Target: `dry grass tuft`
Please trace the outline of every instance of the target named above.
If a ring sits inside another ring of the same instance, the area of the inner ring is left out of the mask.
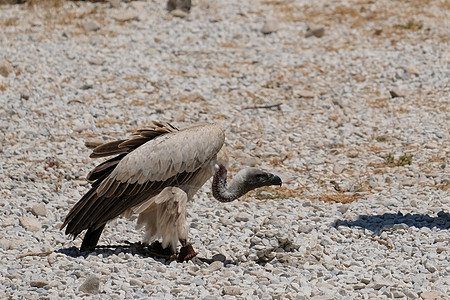
[[[147,103],[145,101],[139,100],[134,99],[134,101],[133,99],[130,103],[131,106],[146,106]]]
[[[397,38],[401,31],[408,30],[418,32],[418,37],[427,32],[421,30],[424,29],[426,24],[434,24],[436,19],[442,19],[446,18],[445,11],[449,9],[449,1],[427,1],[423,0],[401,1],[363,1],[354,1],[346,5],[339,2],[331,2],[317,3],[313,2],[307,5],[299,5],[294,1],[265,1],[261,4],[269,5],[279,19],[285,22],[305,22],[309,24],[320,24],[332,28],[339,24],[345,25],[349,28],[356,29],[360,29],[369,35],[374,37],[391,38]],[[448,36],[436,35],[432,37],[439,40],[448,39]],[[444,9],[436,11],[435,6],[440,6]],[[390,22],[394,22],[395,26]]]
[[[420,21],[410,20],[405,24],[395,24],[394,27],[395,28],[410,30],[417,31],[417,30],[421,30],[423,27],[423,22]]]
[[[43,6],[47,8],[57,8],[62,6],[66,1],[64,0],[27,0],[27,5],[32,6],[37,6],[35,5]]]
[[[312,197],[313,199],[317,199],[324,202],[333,203],[350,203],[356,201],[358,198],[354,195],[356,194],[341,193],[337,193],[335,194],[331,194],[321,195],[318,197]]]
[[[182,95],[179,97],[179,101],[185,103],[190,103],[201,102],[206,101],[204,97],[201,94],[195,93],[191,94]]]

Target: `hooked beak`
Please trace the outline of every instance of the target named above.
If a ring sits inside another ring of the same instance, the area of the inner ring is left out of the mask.
[[[270,185],[277,185],[281,187],[282,185],[282,181],[280,177],[276,175],[272,174],[269,174],[269,179]]]

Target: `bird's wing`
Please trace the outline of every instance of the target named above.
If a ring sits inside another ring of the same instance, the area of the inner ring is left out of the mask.
[[[131,208],[157,195],[167,186],[189,186],[189,180],[203,167],[207,166],[220,150],[224,141],[224,134],[220,126],[213,124],[203,124],[189,127],[179,131],[170,132],[156,137],[139,146],[119,160],[117,164],[107,177],[98,184],[94,184],[90,191],[75,205],[66,218],[63,227],[67,225],[66,233],[76,236],[83,230],[89,228],[97,228]]]
[[[133,133],[133,137],[127,140],[122,140],[105,143],[95,148],[89,157],[94,158],[114,155],[118,155],[102,163],[96,167],[88,174],[87,179],[92,181],[97,180],[97,184],[99,183],[114,170],[115,166],[119,163],[121,159],[145,143],[161,135],[177,131],[179,130],[169,123],[162,123],[153,121],[153,126],[143,129],[138,130]]]

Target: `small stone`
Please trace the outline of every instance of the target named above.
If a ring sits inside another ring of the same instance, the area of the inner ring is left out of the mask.
[[[9,74],[13,72],[12,66],[11,65],[8,61],[4,59],[0,59],[0,75],[4,76],[2,77],[7,77]]]
[[[222,261],[216,261],[212,262],[208,267],[208,270],[212,272],[213,272],[217,271],[221,269],[223,265]]]
[[[304,226],[299,226],[298,233],[310,233],[313,229],[314,227],[311,225],[302,225]]]
[[[97,21],[93,20],[84,20],[81,24],[84,30],[88,32],[100,30],[101,26]]]
[[[212,260],[215,261],[223,262],[227,259],[226,258],[223,254],[215,254],[214,256],[213,254]]]
[[[350,158],[354,158],[358,157],[359,154],[357,150],[350,150],[345,154]]]
[[[333,172],[336,174],[341,174],[344,170],[345,169],[343,165],[339,163],[335,163],[337,164],[334,164],[333,168]]]
[[[261,27],[261,32],[264,34],[269,34],[278,31],[279,28],[278,23],[277,21],[273,20],[266,20],[262,28]]]
[[[345,204],[341,205],[338,209],[340,213],[341,212],[343,214],[347,212],[349,208],[349,206]]]
[[[55,280],[54,280],[50,282],[49,282],[48,286],[51,287],[57,287],[63,284],[59,281]]]
[[[90,294],[95,294],[99,293],[100,280],[97,276],[93,275],[90,275],[79,288],[79,291],[84,292]]]
[[[109,0],[109,2],[111,6],[111,7],[116,8],[120,8],[121,2],[121,0]]]
[[[407,92],[401,89],[395,88],[397,89],[390,90],[389,92],[391,96],[391,98],[404,97],[408,96],[407,95]]]
[[[322,26],[319,26],[315,27],[309,28],[305,34],[305,37],[309,37],[314,36],[319,38],[323,36],[325,32],[325,28]]]
[[[175,9],[170,12],[172,16],[180,18],[184,18],[188,16],[188,13],[184,11],[179,9]]]
[[[433,142],[429,142],[425,144],[425,148],[430,149],[438,149],[439,147],[437,143]]]
[[[417,76],[419,75],[419,72],[415,65],[410,65],[406,67],[405,66],[405,71],[410,74]]]
[[[409,255],[413,254],[412,253],[412,249],[413,250],[411,246],[407,245],[402,245],[401,249],[402,249],[403,252],[405,252]]]
[[[45,206],[42,204],[35,204],[31,209],[32,214],[36,216],[47,216],[47,212]]]
[[[95,56],[93,57],[91,57],[87,58],[87,62],[92,65],[103,65],[105,63],[105,59],[101,57]]]
[[[162,266],[157,266],[155,269],[156,271],[162,273],[166,272],[166,268]]]
[[[242,212],[243,213],[239,213],[235,218],[236,221],[241,222],[246,222],[250,220],[251,216],[249,214]]]
[[[402,223],[398,224],[394,224],[392,227],[393,230],[406,230],[410,227],[406,224]]]
[[[367,285],[368,284],[371,282],[372,278],[370,277],[363,277],[365,278],[361,278],[361,282]]]
[[[48,282],[44,280],[35,280],[30,282],[30,286],[33,287],[41,288],[48,285]]]
[[[383,32],[383,29],[379,28],[375,28],[374,30],[374,34],[378,36],[382,34],[381,33]]]
[[[8,239],[2,238],[0,240],[0,248],[2,248],[6,250],[10,250],[11,248],[11,243]]]
[[[242,293],[239,287],[235,286],[225,286],[223,289],[223,294],[225,295],[236,296],[241,294]]]
[[[311,92],[313,91],[303,90],[298,90],[293,93],[298,96],[300,98],[313,98],[315,97],[315,93]]]
[[[444,247],[440,246],[441,247],[437,247],[436,251],[439,255],[440,254],[443,252],[449,251],[449,248],[448,247]]]
[[[438,299],[440,297],[440,293],[437,291],[426,291],[428,292],[424,292],[420,293],[420,297],[423,299]]]
[[[219,218],[219,221],[223,224],[221,225],[228,226],[235,224],[230,220],[231,219],[226,218]]]
[[[411,277],[411,281],[416,284],[421,285],[423,284],[426,279],[424,274],[419,274],[421,273],[413,275]]]
[[[392,293],[394,298],[401,298],[405,297],[405,294],[399,291],[393,291],[393,293]]]
[[[25,89],[26,90],[21,91],[20,94],[21,99],[28,100],[30,97],[30,91],[29,91]]]
[[[131,4],[131,8],[132,6],[135,10],[140,11],[144,10],[144,7],[142,2],[136,1],[137,2],[132,2]]]
[[[367,182],[371,188],[375,188],[379,186],[378,181],[375,179],[377,178],[369,177],[367,178]]]
[[[139,17],[138,13],[131,11],[121,11],[112,16],[113,19],[120,22],[125,22],[139,19]]]
[[[418,294],[410,290],[405,290],[404,292],[406,297],[408,298],[406,299],[417,299],[419,298]]]
[[[417,180],[415,179],[408,179],[410,178],[406,179],[402,181],[402,185],[405,186],[409,187],[414,186],[417,182]]]
[[[87,129],[87,126],[81,121],[77,119],[75,119],[72,124],[72,130],[76,132],[81,132]]]
[[[25,217],[21,217],[19,220],[20,225],[26,229],[27,230],[33,232],[39,231],[41,229],[42,225],[37,219],[31,217],[23,216]]]
[[[195,277],[192,282],[196,285],[199,286],[203,286],[205,284],[202,278],[198,277]]]
[[[190,11],[191,7],[191,0],[168,0],[167,3],[167,10],[170,12],[174,10],[180,10],[187,13]]]
[[[141,281],[137,279],[133,278],[131,279],[130,280],[130,286],[134,286],[143,287],[144,285],[145,284]]]
[[[86,90],[91,89],[93,88],[93,84],[87,83],[85,84],[84,84],[79,88],[82,90]]]
[[[391,284],[390,282],[383,280],[379,280],[375,282],[374,281],[373,288],[373,289],[378,290],[382,289],[381,288],[390,286]]]
[[[433,273],[437,271],[437,269],[433,263],[429,260],[427,260],[424,265],[427,270],[431,273]]]

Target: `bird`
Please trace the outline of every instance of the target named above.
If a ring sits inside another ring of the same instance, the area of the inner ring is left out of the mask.
[[[197,255],[188,239],[187,204],[201,187],[212,177],[212,196],[222,203],[230,202],[259,187],[276,185],[281,186],[282,182],[280,177],[253,167],[245,168],[234,175],[228,183],[227,176],[228,157],[224,146],[225,135],[221,126],[214,123],[199,123],[180,129],[167,122],[152,121],[151,125],[134,132],[130,138],[105,143],[94,148],[90,158],[112,157],[101,163],[89,172],[87,178],[91,183],[91,188],[69,211],[61,227],[66,227],[65,233],[75,238],[82,232],[87,229],[79,251],[87,251],[95,249],[105,226],[108,222],[120,216],[127,217],[138,214],[136,229],[144,228],[143,244],[148,245],[152,240],[161,241],[160,246],[178,257],[179,261],[189,260]],[[182,247],[177,253],[178,241]]]

